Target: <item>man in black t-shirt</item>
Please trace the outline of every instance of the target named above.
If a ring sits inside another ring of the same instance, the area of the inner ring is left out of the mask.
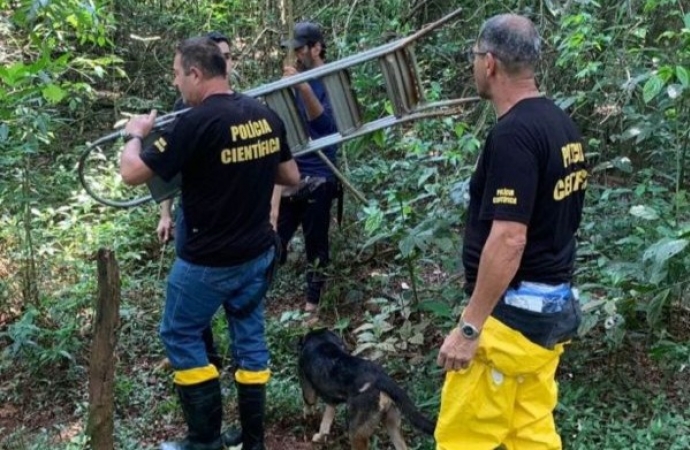
[[[176,254],[180,254],[187,234],[186,229],[186,223],[180,206],[176,207],[175,216],[173,221],[172,205],[173,199],[166,199],[161,202],[160,207],[160,216],[156,231],[160,242],[166,243],[173,238],[173,231]],[[229,45],[230,43],[228,37],[218,32],[213,31],[206,34],[206,36],[217,44],[226,63],[226,71],[229,78],[232,71],[232,57]],[[210,362],[216,366],[219,370],[223,370],[223,359],[217,349],[215,344],[211,325],[204,331],[202,335],[208,356]],[[179,111],[187,107],[180,97],[174,104],[173,111]]]
[[[499,120],[490,132],[470,182],[470,203],[464,241],[463,256],[469,300],[459,324],[446,338],[440,350],[438,362],[447,371],[441,399],[441,409],[436,430],[437,450],[463,449],[490,450],[503,446],[508,449],[562,449],[561,441],[556,431],[552,413],[557,401],[555,374],[564,343],[574,336],[579,322],[579,306],[571,288],[575,251],[575,237],[581,218],[587,175],[581,135],[569,117],[552,101],[541,96],[536,86],[534,70],[540,51],[540,38],[532,22],[521,16],[507,14],[493,17],[484,24],[475,44],[469,53],[479,94],[492,102]]]
[[[179,442],[163,443],[162,450],[218,450],[224,447],[221,439],[222,405],[218,370],[208,359],[201,335],[220,306],[226,307],[233,358],[237,365],[235,376],[244,450],[263,450],[264,428],[265,386],[270,377],[265,336],[263,297],[268,287],[274,258],[275,234],[269,222],[271,196],[274,184],[297,185],[299,174],[287,144],[284,125],[276,114],[254,99],[231,91],[227,83],[225,61],[217,45],[207,37],[184,40],[177,48],[174,63],[174,83],[182,95],[184,102],[194,108],[184,115],[149,148],[141,152],[141,141],[151,131],[156,113],[131,119],[125,129],[129,136],[121,158],[121,175],[126,184],[143,184],[155,174],[168,181],[181,172],[182,184],[182,206],[188,233],[168,280],[165,309],[161,325],[161,336],[174,372],[174,380],[188,427],[187,438]]]

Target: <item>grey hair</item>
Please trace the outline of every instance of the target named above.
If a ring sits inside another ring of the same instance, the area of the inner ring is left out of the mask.
[[[527,69],[533,71],[539,59],[541,51],[541,38],[533,23],[525,17],[512,14],[501,14],[487,20],[480,30],[477,42],[477,47],[479,51],[492,53],[503,65],[509,74],[515,74]]]

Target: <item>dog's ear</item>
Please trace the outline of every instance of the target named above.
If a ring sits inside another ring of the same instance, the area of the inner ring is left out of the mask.
[[[332,330],[326,329],[324,331],[327,340],[332,343],[344,350],[347,350],[344,340],[340,333],[338,333]]]

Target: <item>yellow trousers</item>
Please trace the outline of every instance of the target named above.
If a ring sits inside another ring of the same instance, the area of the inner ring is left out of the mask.
[[[551,351],[531,342],[520,333],[490,317],[483,328],[476,356],[467,370],[447,372],[442,392],[441,405],[435,436],[438,450],[493,450],[502,445],[508,450],[562,450],[561,440],[556,431],[553,416],[558,394],[555,374],[563,348],[561,343]]]

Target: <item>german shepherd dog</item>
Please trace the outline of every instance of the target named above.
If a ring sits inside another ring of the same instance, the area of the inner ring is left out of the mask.
[[[408,450],[400,430],[401,413],[410,420],[411,424],[428,435],[434,435],[435,423],[422,415],[417,409],[403,389],[374,362],[350,355],[338,335],[326,329],[309,331],[300,341],[299,370],[299,378],[306,407],[311,410],[319,397],[327,404],[318,432],[313,437],[311,442],[325,442],[334,419],[336,405],[343,403],[347,405],[349,439],[353,450],[365,450],[369,448],[369,441],[379,423],[383,420],[393,444],[396,450]]]

